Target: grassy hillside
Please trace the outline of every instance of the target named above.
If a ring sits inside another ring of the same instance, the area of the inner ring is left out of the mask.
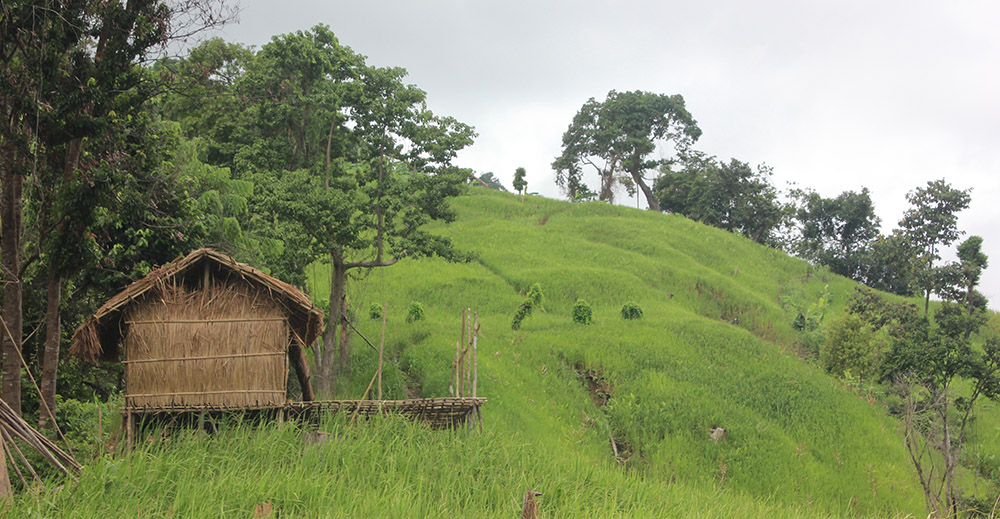
[[[407,381],[419,381],[423,396],[445,396],[462,307],[478,309],[483,328],[480,393],[491,398],[485,410],[488,429],[529,444],[538,455],[572,456],[591,463],[612,464],[608,433],[630,450],[624,469],[629,478],[735,491],[773,502],[808,506],[820,513],[919,513],[924,505],[900,441],[897,424],[880,408],[843,389],[841,383],[796,358],[810,338],[791,328],[796,308],[808,308],[826,293],[831,314],[841,312],[855,284],[742,238],[685,219],[597,203],[577,204],[477,190],[455,201],[459,221],[436,230],[479,257],[474,263],[456,265],[437,260],[407,261],[352,284],[351,302],[363,319],[371,302],[387,300],[390,308],[390,340],[399,371],[394,378],[393,396],[404,397]],[[510,329],[511,318],[532,283],[540,283],[546,296],[543,312],[535,312],[516,333]],[[341,397],[361,395],[373,366],[372,356],[358,345],[353,384],[341,388]],[[579,372],[598,374],[612,394],[608,405],[600,409],[588,395]],[[594,307],[594,324],[585,327],[571,322],[570,311],[577,298],[584,298]],[[421,302],[429,315],[425,322],[406,324],[402,319],[411,300]],[[623,321],[618,314],[626,301],[638,302],[646,316],[640,321]],[[726,442],[712,442],[707,431],[716,425],[729,431]],[[315,294],[323,299],[325,283],[316,283]],[[366,333],[376,335],[376,322],[367,322]],[[325,281],[327,274],[319,266],[315,278]],[[528,483],[546,489],[545,480]]]
[[[453,202],[459,221],[434,229],[478,256],[472,263],[454,264],[435,259],[409,260],[350,281],[349,300],[363,334],[376,340],[379,324],[367,317],[369,304],[388,301],[386,398],[446,396],[462,308],[478,310],[481,323],[479,394],[486,397],[484,434],[438,432],[393,419],[348,428],[340,419],[322,424],[334,437],[321,447],[302,447],[300,430],[291,423],[255,430],[228,426],[213,440],[191,436],[143,446],[133,457],[94,460],[80,482],[57,493],[24,497],[8,512],[20,516],[81,516],[196,517],[251,516],[256,505],[269,502],[280,517],[438,516],[514,517],[526,486],[544,492],[540,500],[543,517],[923,516],[923,500],[893,419],[878,405],[862,398],[799,357],[816,339],[791,327],[797,309],[818,308],[822,297],[828,315],[841,312],[855,284],[742,238],[677,217],[596,203],[576,204],[474,189]],[[361,341],[354,338],[351,379],[338,381],[337,398],[359,398],[375,369],[375,354]],[[540,283],[546,300],[516,332],[510,321],[532,283]],[[592,304],[595,322],[588,326],[572,323],[571,306],[580,297]],[[328,269],[311,267],[312,294],[320,300],[328,297]],[[618,313],[626,301],[638,302],[645,314],[640,321],[623,321]],[[405,323],[406,308],[414,300],[427,311],[424,321]],[[708,437],[710,427],[725,427],[727,439],[715,443]],[[613,437],[622,455],[614,459],[608,436]]]

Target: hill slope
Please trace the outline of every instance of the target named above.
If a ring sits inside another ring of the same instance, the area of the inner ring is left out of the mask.
[[[301,431],[291,423],[255,430],[228,426],[212,441],[197,437],[148,444],[122,460],[93,461],[80,481],[53,495],[26,496],[7,512],[17,515],[181,517],[249,516],[264,502],[282,517],[433,516],[514,517],[526,486],[541,491],[542,517],[922,516],[923,502],[893,419],[796,355],[812,339],[791,327],[795,311],[825,301],[828,314],[841,311],[855,284],[734,235],[677,217],[596,203],[579,204],[474,189],[453,202],[459,221],[434,229],[478,256],[472,263],[454,264],[434,259],[408,260],[349,282],[349,302],[362,333],[376,340],[380,323],[367,317],[369,304],[388,301],[386,398],[446,396],[462,308],[480,312],[479,394],[486,397],[483,435],[431,431],[392,419],[348,428],[340,418],[322,424],[334,436],[321,447],[301,447]],[[336,398],[359,398],[373,373],[377,358],[364,342],[354,338],[350,379],[340,378]],[[533,283],[540,283],[546,300],[513,332],[510,319]],[[571,306],[580,297],[592,304],[595,322],[587,326],[572,323]],[[311,291],[318,300],[328,297],[328,269],[311,267]],[[645,314],[642,320],[623,321],[618,314],[626,301],[638,302]],[[424,321],[405,323],[406,309],[415,300],[427,311]],[[715,443],[708,435],[711,427],[726,428],[726,439]],[[614,458],[609,436],[621,452]]]
[[[483,331],[480,394],[491,398],[484,411],[488,429],[519,439],[539,453],[557,453],[596,463],[613,463],[608,434],[630,451],[625,464],[628,476],[670,484],[677,481],[735,490],[778,502],[810,505],[827,512],[920,513],[923,503],[894,422],[879,408],[842,389],[841,383],[795,357],[801,342],[810,339],[792,328],[793,307],[807,308],[825,295],[829,312],[840,312],[856,284],[748,240],[683,218],[597,203],[575,204],[475,189],[454,202],[459,221],[436,230],[479,257],[470,264],[451,264],[438,260],[407,261],[352,284],[351,303],[364,315],[369,303],[387,299],[390,309],[390,338],[400,371],[395,378],[394,397],[404,397],[406,380],[419,381],[423,396],[446,396],[461,308],[478,309]],[[544,310],[526,319],[520,331],[511,331],[510,320],[532,283],[540,283],[545,294]],[[362,393],[372,366],[361,347],[353,384],[343,396]],[[585,298],[594,308],[594,325],[573,324],[569,312],[577,298]],[[599,409],[579,377],[584,373],[612,397]],[[428,314],[427,321],[408,325],[402,321],[409,302],[420,301]],[[623,321],[618,314],[626,301],[638,302],[646,315],[639,321]],[[728,439],[717,444],[709,439],[710,427],[725,427]],[[377,335],[375,322],[368,322],[367,333]],[[547,482],[528,482],[543,489]]]

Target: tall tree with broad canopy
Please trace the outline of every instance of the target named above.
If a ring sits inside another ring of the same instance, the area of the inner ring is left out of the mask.
[[[797,224],[799,233],[792,247],[796,255],[809,261],[828,266],[833,272],[862,282],[868,253],[873,243],[880,235],[880,220],[875,213],[873,204],[867,187],[859,192],[846,191],[834,198],[826,198],[811,190],[795,190],[792,195],[796,202],[793,217]]]
[[[941,274],[934,265],[940,258],[941,249],[950,245],[963,233],[957,229],[957,214],[968,207],[971,201],[970,189],[965,190],[955,189],[943,179],[928,182],[926,187],[917,188],[906,195],[912,207],[905,212],[902,219],[899,223],[902,233],[917,252],[916,282],[924,294],[925,302],[925,314],[928,314],[930,294],[939,290]]]
[[[732,158],[729,162],[723,162],[697,151],[682,153],[674,165],[664,165],[660,176],[654,186],[660,206],[664,211],[678,213],[695,220],[745,236],[759,243],[775,245],[778,239],[777,233],[787,216],[786,207],[778,199],[777,191],[770,181],[771,169],[761,164],[755,169],[748,164]]]
[[[457,195],[472,173],[451,165],[457,151],[472,143],[474,129],[449,117],[436,116],[425,106],[426,92],[404,82],[405,69],[367,66],[364,57],[341,44],[327,26],[319,25],[311,30],[277,36],[246,60],[243,72],[232,81],[231,96],[240,105],[241,123],[225,122],[236,132],[211,131],[215,150],[235,150],[231,164],[236,178],[254,181],[251,214],[261,215],[249,222],[250,230],[282,240],[284,247],[265,262],[275,273],[302,286],[306,266],[324,258],[332,267],[330,304],[321,344],[314,348],[316,390],[329,396],[335,374],[348,363],[348,350],[341,331],[345,326],[343,305],[349,271],[390,266],[404,257],[431,255],[463,259],[448,241],[420,229],[427,221],[454,219],[446,198]],[[174,116],[212,128],[213,114],[197,115],[197,106],[179,107]]]
[[[660,211],[660,204],[646,180],[646,174],[666,162],[665,158],[653,158],[659,144],[671,143],[675,151],[685,151],[701,136],[701,131],[688,110],[681,95],[666,95],[640,91],[618,92],[612,89],[603,103],[591,98],[579,110],[562,139],[563,153],[552,163],[558,185],[574,198],[586,165],[594,169],[600,178],[599,200],[614,202],[616,185],[622,184],[631,195],[638,189],[642,191],[650,210]]]

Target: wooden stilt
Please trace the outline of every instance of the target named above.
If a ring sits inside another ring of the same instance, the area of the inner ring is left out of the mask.
[[[126,421],[125,425],[126,431],[126,449],[131,451],[133,443],[133,436],[134,420],[133,415],[130,411],[126,411]]]

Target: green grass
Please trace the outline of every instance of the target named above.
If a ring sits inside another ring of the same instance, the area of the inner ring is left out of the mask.
[[[542,517],[924,517],[922,495],[904,450],[898,424],[880,405],[866,401],[808,361],[818,340],[791,328],[796,308],[807,308],[829,293],[828,319],[843,310],[855,283],[744,239],[679,217],[597,203],[574,204],[476,189],[453,201],[459,221],[432,228],[478,258],[460,265],[437,259],[409,259],[350,281],[348,302],[362,333],[377,342],[380,323],[367,318],[370,303],[388,302],[386,398],[405,398],[409,389],[426,397],[446,396],[462,308],[480,312],[479,394],[486,397],[484,435],[433,431],[395,419],[348,427],[335,418],[322,426],[335,436],[321,448],[302,449],[300,429],[289,423],[256,430],[234,425],[212,439],[190,436],[142,446],[135,454],[119,459],[100,458],[89,465],[80,482],[55,493],[20,497],[8,516],[250,517],[256,505],[269,501],[282,517],[423,517],[449,514],[464,517],[516,517],[526,486],[541,491]],[[360,398],[375,368],[376,356],[359,338],[352,339],[351,376],[337,380],[335,398]],[[546,302],[512,332],[510,321],[532,283],[541,283]],[[578,368],[601,373],[612,395],[608,406],[597,407],[578,376]],[[328,297],[329,269],[320,264],[309,267],[310,291],[317,301]],[[573,324],[570,310],[579,297],[594,308],[594,325]],[[1000,412],[977,423],[976,436],[994,439]],[[629,300],[642,306],[642,320],[622,321],[619,310]],[[419,301],[427,313],[424,321],[405,323],[407,306]],[[630,454],[623,463],[612,458],[609,435]],[[727,428],[725,441],[711,442],[709,427]],[[976,451],[982,456],[1000,456],[995,444]]]
[[[204,517],[252,517],[256,507],[270,504],[272,517],[346,518],[351,517],[517,517],[523,492],[529,486],[543,491],[539,506],[544,517],[795,517],[813,515],[807,508],[781,505],[709,485],[669,484],[632,476],[614,466],[540,450],[526,434],[511,436],[490,428],[482,436],[427,429],[398,418],[347,426],[340,417],[320,425],[331,437],[319,446],[304,444],[302,432],[296,424],[274,424],[258,429],[238,424],[225,427],[212,439],[199,434],[176,435],[167,440],[141,444],[130,456],[115,460],[105,457],[91,464],[79,482],[55,493],[23,496],[7,513],[6,517],[135,517],[139,518]]]

